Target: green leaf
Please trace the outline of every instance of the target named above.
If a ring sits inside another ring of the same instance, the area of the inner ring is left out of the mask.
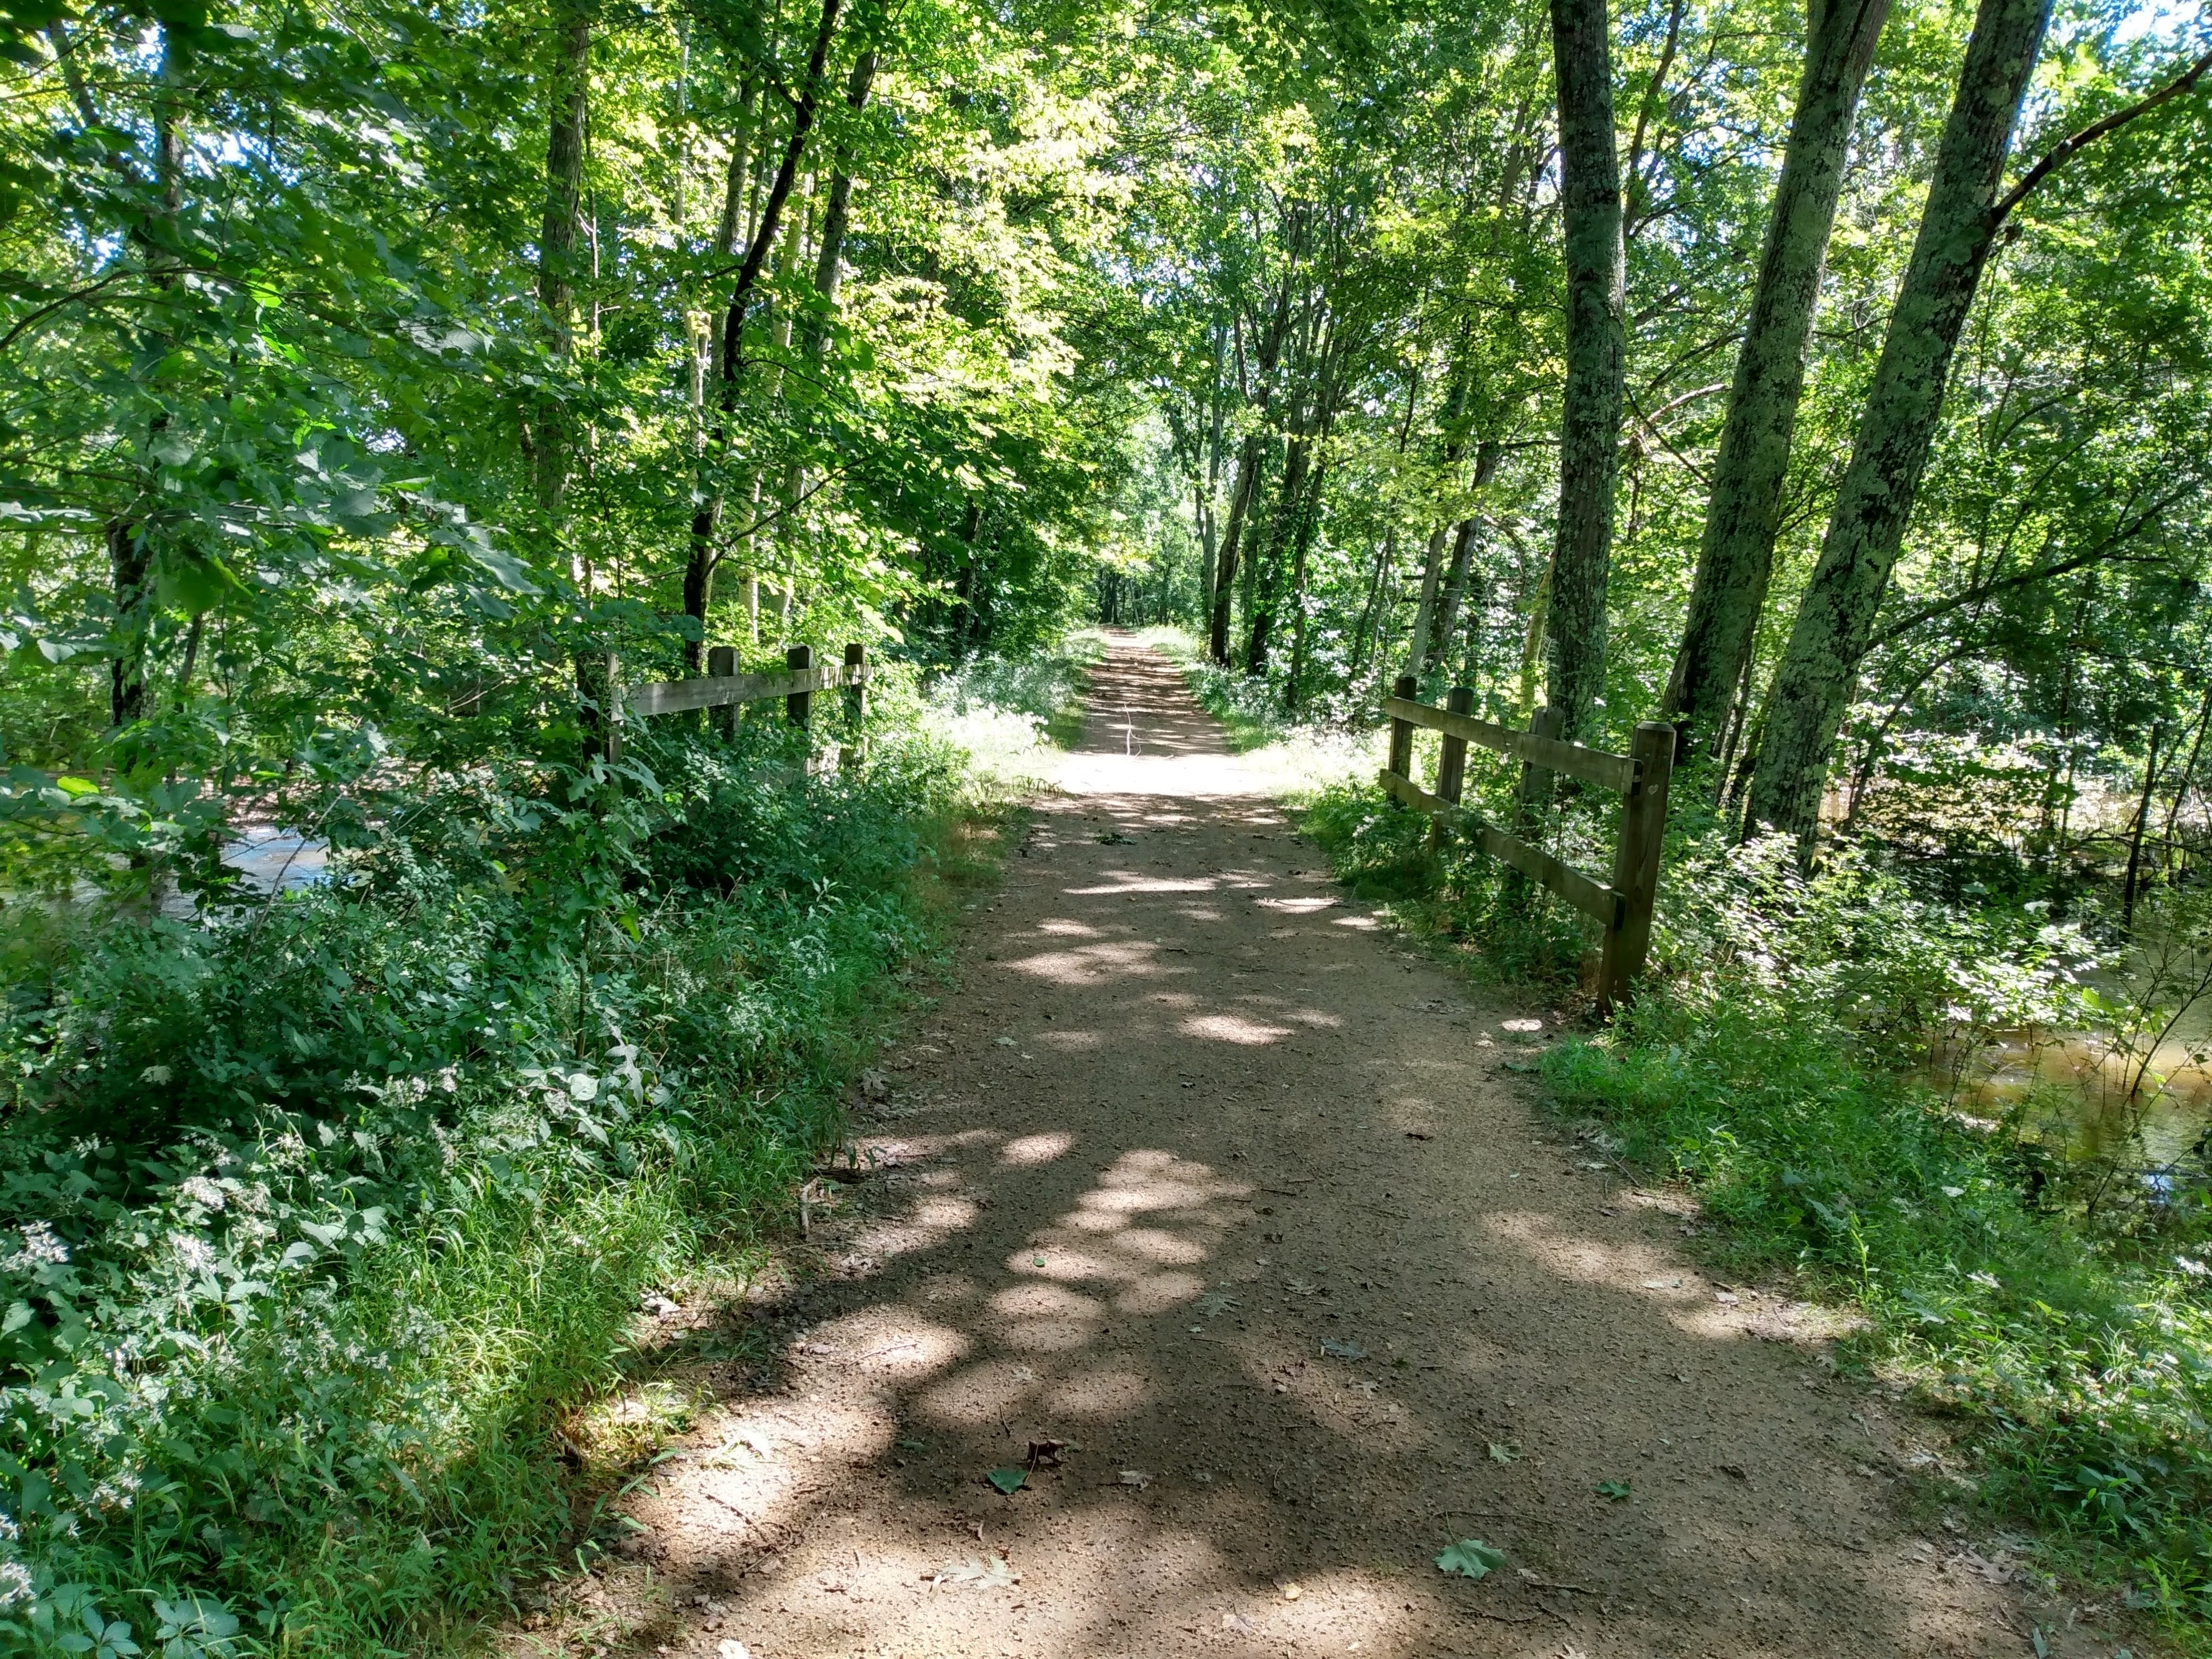
[[[1444,1573],[1462,1576],[1477,1581],[1504,1564],[1506,1553],[1477,1539],[1462,1539],[1449,1546],[1434,1558],[1436,1566]]]
[[[1518,1461],[1523,1455],[1516,1443],[1491,1442],[1487,1445],[1488,1456],[1494,1462],[1503,1464],[1508,1464]]]
[[[1601,1496],[1615,1502],[1626,1500],[1631,1497],[1631,1482],[1625,1480],[1607,1480],[1596,1484],[1595,1490]]]
[[[987,1478],[989,1483],[1001,1493],[1010,1496],[1024,1487],[1027,1480],[1027,1470],[1018,1466],[1006,1466],[989,1470]]]

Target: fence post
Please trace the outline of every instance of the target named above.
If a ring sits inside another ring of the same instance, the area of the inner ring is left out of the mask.
[[[729,646],[711,647],[708,653],[708,671],[711,677],[726,678],[737,673],[735,647]],[[712,725],[715,733],[726,740],[735,738],[739,710],[735,703],[720,707],[712,711]]]
[[[787,695],[786,701],[787,718],[793,723],[805,728],[811,724],[811,692],[801,691]],[[813,665],[813,649],[805,644],[788,647],[786,653],[787,667],[793,672],[810,671]]]
[[[844,649],[846,679],[842,695],[846,739],[839,752],[839,767],[842,771],[858,763],[865,750],[864,734],[866,704],[866,685],[855,678],[854,672],[866,665],[866,646],[858,642],[847,644]]]
[[[1435,793],[1440,799],[1451,805],[1458,805],[1462,799],[1468,739],[1446,733],[1442,738]],[[1472,687],[1453,687],[1447,694],[1445,707],[1449,713],[1471,715],[1475,694]],[[1441,817],[1432,820],[1430,836],[1431,851],[1440,850],[1446,836]]]
[[[1624,1000],[1643,966],[1649,949],[1675,740],[1674,727],[1661,722],[1642,722],[1637,726],[1630,757],[1638,763],[1636,781],[1625,800],[1613,884],[1626,896],[1620,918],[1606,935],[1599,981],[1600,1005],[1610,1009]]]
[[[1412,769],[1412,752],[1414,728],[1411,721],[1394,716],[1391,721],[1389,770],[1410,780]],[[1413,675],[1398,676],[1393,684],[1392,695],[1401,699],[1413,700],[1418,694],[1418,681]]]

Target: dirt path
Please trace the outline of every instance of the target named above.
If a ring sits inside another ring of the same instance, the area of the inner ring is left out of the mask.
[[[1683,1215],[1539,1121],[1514,1071],[1545,1035],[1407,950],[1336,889],[1275,804],[1254,792],[1163,660],[1120,643],[1096,677],[1089,737],[959,949],[957,991],[890,1064],[890,1114],[860,1141],[896,1168],[855,1185],[860,1212],[815,1229],[830,1273],[808,1292],[779,1395],[730,1399],[635,1501],[631,1592],[649,1579],[664,1610],[637,1639],[663,1653],[759,1659],[1186,1655],[1862,1656],[2027,1653],[2029,1617],[1999,1562],[1903,1528],[1888,1492],[1912,1456],[1911,1419],[1826,1375],[1813,1310],[1705,1279],[1679,1255]],[[1506,1563],[1478,1583],[1437,1571],[1438,1550],[1469,1536],[1505,1551]],[[986,1473],[1032,1462],[1024,1489],[1002,1497]],[[2053,1651],[2109,1653],[2067,1632]]]

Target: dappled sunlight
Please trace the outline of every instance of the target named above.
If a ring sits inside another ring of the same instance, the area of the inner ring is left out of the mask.
[[[1889,1558],[1876,1594],[1838,1602],[1836,1549],[1878,1522],[1835,1448],[1845,1429],[1793,1370],[1776,1399],[1773,1350],[1745,1337],[1808,1332],[1798,1310],[1695,1273],[1669,1249],[1679,1222],[1662,1195],[1631,1193],[1534,1133],[1490,1071],[1500,1051],[1541,1042],[1542,1024],[1472,1008],[1431,969],[1401,968],[1361,936],[1380,924],[1240,849],[1280,830],[1280,814],[1176,802],[1215,833],[1180,855],[1131,828],[1158,811],[1132,797],[1082,801],[1085,820],[1036,845],[1033,920],[1010,900],[991,923],[961,1038],[930,1070],[957,1088],[941,1108],[1000,1127],[870,1141],[888,1162],[838,1243],[832,1308],[787,1340],[788,1393],[759,1396],[708,1427],[684,1467],[703,1498],[682,1510],[692,1559],[667,1572],[674,1593],[718,1597],[753,1659],[1133,1659],[1216,1652],[1238,1659],[1436,1659],[1442,1654],[1675,1659],[1705,1652],[1803,1659],[1921,1651],[1960,1586]],[[1508,1556],[1480,1584],[1438,1573],[1435,1553],[1476,1535]],[[1841,1646],[1808,1607],[1847,1606],[1862,1626]],[[682,1659],[718,1659],[699,1632]]]
[[[1001,1147],[998,1161],[1007,1166],[1031,1166],[1053,1161],[1065,1155],[1075,1145],[1075,1137],[1066,1133],[1056,1132],[1015,1138]]]
[[[1188,970],[1188,964],[1163,963],[1158,946],[1151,941],[1135,940],[1091,945],[1072,950],[1048,951],[1024,957],[1006,964],[1018,972],[1067,986],[1093,986],[1115,977],[1149,975]]]
[[[1290,1027],[1263,1024],[1237,1014],[1220,1013],[1192,1017],[1181,1022],[1179,1028],[1185,1035],[1209,1041],[1253,1046],[1277,1042],[1292,1034]]]

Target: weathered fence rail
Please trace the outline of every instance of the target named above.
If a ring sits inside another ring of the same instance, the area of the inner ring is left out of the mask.
[[[1455,688],[1442,708],[1419,702],[1413,677],[1400,677],[1382,708],[1392,721],[1389,760],[1380,781],[1395,800],[1430,816],[1436,836],[1455,832],[1598,921],[1604,935],[1597,990],[1601,1006],[1610,1008],[1625,997],[1648,956],[1674,744],[1674,728],[1658,721],[1638,725],[1631,755],[1622,756],[1568,743],[1540,729],[1523,732],[1473,717],[1471,689]],[[1559,773],[1622,793],[1624,804],[1612,879],[1601,882],[1461,806],[1467,745],[1471,742],[1523,761],[1523,799],[1533,799],[1532,772]],[[1413,732],[1418,726],[1443,735],[1434,792],[1422,788],[1412,777]],[[1537,727],[1557,724],[1549,709],[1538,711]]]
[[[787,720],[802,726],[811,725],[813,694],[819,691],[842,690],[844,721],[853,742],[840,749],[841,764],[852,762],[866,716],[866,688],[875,672],[862,645],[854,642],[843,647],[843,661],[816,665],[812,647],[801,645],[787,648],[784,671],[740,674],[735,672],[735,650],[730,647],[712,647],[708,654],[708,674],[697,678],[621,687],[611,700],[619,714],[607,740],[609,756],[619,755],[621,720],[702,709],[721,709],[724,731],[732,730],[737,708],[746,703],[783,699]],[[608,665],[609,683],[619,685],[616,666],[611,659]]]

